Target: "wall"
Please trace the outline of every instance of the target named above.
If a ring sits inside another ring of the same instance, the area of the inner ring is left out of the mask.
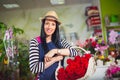
[[[85,10],[85,8],[90,5],[92,4],[80,4],[82,5],[77,5],[65,6],[61,6],[45,8],[39,8],[26,10],[10,11],[4,12],[0,12],[0,22],[3,22],[9,26],[15,25],[13,26],[18,27],[20,27],[18,28],[24,29],[25,33],[23,36],[19,36],[22,38],[25,38],[29,40],[34,37],[39,35],[40,33],[40,28],[41,22],[40,24],[39,18],[44,16],[45,13],[49,10],[54,10],[58,13],[60,20],[62,23],[62,25],[60,25],[64,28],[65,32],[65,36],[66,34],[68,41],[69,39],[69,34],[75,32],[77,32],[78,36],[80,40],[84,40],[91,35],[92,32],[90,31],[88,32],[86,28],[88,28],[85,26],[87,26],[85,22],[86,18],[85,14],[84,16]]]
[[[120,0],[100,0],[101,9],[102,23],[102,27],[104,39],[107,40],[106,37],[107,39],[106,34],[106,29],[105,26],[106,28],[104,18],[107,14],[108,16],[116,14],[120,16]]]

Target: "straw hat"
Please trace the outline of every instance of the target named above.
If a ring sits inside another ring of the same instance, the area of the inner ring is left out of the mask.
[[[62,23],[58,20],[58,16],[56,12],[54,11],[48,11],[45,15],[43,19],[42,17],[42,20],[48,18],[52,18],[60,24]]]

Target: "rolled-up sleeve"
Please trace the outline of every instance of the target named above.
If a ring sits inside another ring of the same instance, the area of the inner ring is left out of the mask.
[[[40,62],[39,59],[39,53],[38,42],[34,39],[33,38],[30,42],[29,53],[29,61],[30,69],[32,73],[37,73],[45,71],[44,70],[44,62]]]
[[[70,51],[70,56],[73,57],[78,55],[78,51],[74,48],[72,48],[71,44],[65,40],[61,40],[61,44],[63,48],[68,48]]]

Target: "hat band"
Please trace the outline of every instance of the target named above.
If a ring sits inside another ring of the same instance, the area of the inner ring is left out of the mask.
[[[57,19],[57,18],[53,16],[45,16],[45,20],[47,17],[54,18],[56,21]]]
[[[45,18],[41,20],[47,19],[48,17],[51,18],[56,19],[52,21],[56,21],[58,24],[62,24],[57,20],[57,18],[53,16],[45,16]]]
[[[50,19],[44,19],[46,20],[56,22],[56,20]]]

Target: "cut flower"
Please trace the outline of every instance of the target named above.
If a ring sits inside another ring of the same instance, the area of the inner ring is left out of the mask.
[[[74,80],[82,78],[85,74],[87,70],[90,57],[91,57],[91,54],[85,54],[82,56],[77,56],[73,59],[67,59],[67,66],[68,67],[64,68],[63,67],[58,70],[58,75],[57,76],[58,80]]]

